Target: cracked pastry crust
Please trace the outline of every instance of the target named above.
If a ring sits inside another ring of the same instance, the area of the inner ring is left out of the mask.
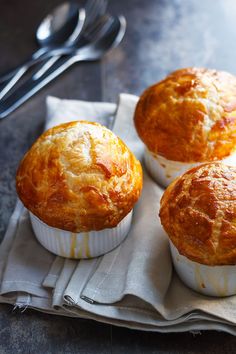
[[[170,239],[181,254],[191,260],[206,265],[236,265],[236,167],[227,166],[219,163],[211,163],[198,166],[190,170],[172,183],[165,191],[161,201],[160,218],[162,224]]]
[[[140,137],[151,152],[165,157],[170,160],[186,162],[210,162],[216,160],[222,159],[235,152],[236,140],[236,77],[226,72],[206,69],[202,68],[185,68],[173,72],[162,81],[146,89],[140,98],[136,107],[134,118],[136,129]]]
[[[52,128],[41,135],[24,157],[18,169],[16,179],[16,186],[18,194],[25,207],[44,222],[50,226],[73,232],[84,232],[115,227],[131,210],[138,199],[142,188],[142,169],[140,164],[133,154],[121,140],[108,129],[99,124],[85,121],[79,121],[62,124]]]

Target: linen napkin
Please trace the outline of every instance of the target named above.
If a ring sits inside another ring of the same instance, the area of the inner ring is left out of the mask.
[[[67,316],[88,318],[103,322],[131,328],[161,332],[170,332],[217,329],[236,335],[236,296],[217,298],[200,295],[184,286],[172,269],[168,240],[161,227],[158,217],[159,203],[163,190],[148,175],[144,170],[144,185],[141,197],[135,207],[131,230],[123,243],[114,250],[103,256],[94,259],[77,261],[54,256],[42,247],[34,236],[27,212],[19,201],[12,216],[4,239],[0,247],[0,302],[10,303],[24,311],[29,307],[44,312]],[[47,128],[66,121],[77,120],[94,120],[106,125],[122,138],[139,159],[142,159],[143,147],[133,127],[132,119],[137,97],[121,93],[118,105],[113,104],[63,100],[51,97],[47,98]]]

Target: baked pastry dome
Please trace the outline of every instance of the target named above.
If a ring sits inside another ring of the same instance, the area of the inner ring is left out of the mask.
[[[138,199],[142,188],[142,169],[139,162],[123,142],[112,132],[100,124],[84,121],[75,121],[54,127],[43,133],[26,154],[21,162],[17,172],[16,181],[16,186],[19,197],[27,209],[49,226],[73,232],[83,232],[115,227],[131,210]]]
[[[207,265],[236,265],[236,167],[226,165],[219,163],[210,163],[201,165],[190,170],[173,182],[165,191],[161,201],[160,218],[162,224],[170,239],[181,255],[185,256],[189,259],[196,262]]]
[[[235,152],[236,140],[236,77],[226,72],[206,69],[202,68],[185,68],[172,73],[164,80],[146,89],[140,98],[136,107],[134,118],[136,129],[140,137],[151,152],[164,157],[169,160],[188,162],[208,162],[225,158]]]

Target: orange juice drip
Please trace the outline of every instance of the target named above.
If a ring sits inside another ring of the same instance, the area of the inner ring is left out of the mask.
[[[204,281],[204,280],[201,275],[200,269],[198,265],[195,265],[195,279],[197,283],[199,288],[202,289],[200,288],[204,288],[206,287]]]
[[[62,241],[60,237],[60,235],[55,234],[58,240],[60,253],[61,256],[66,256],[63,245]]]
[[[71,233],[71,241],[70,256],[71,258],[75,258],[76,242],[76,235],[75,233]]]
[[[78,259],[82,258],[83,254],[83,248],[81,245],[80,247],[77,254],[77,258],[80,258]]]
[[[89,246],[89,233],[87,232],[84,233],[83,242],[83,247],[85,251],[85,254],[86,258],[91,258],[91,256]]]

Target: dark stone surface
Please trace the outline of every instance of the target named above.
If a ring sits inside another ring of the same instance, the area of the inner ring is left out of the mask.
[[[6,119],[0,122],[0,241],[3,236],[16,199],[14,177],[19,162],[24,153],[43,129],[45,113],[45,97],[49,95],[77,99],[117,101],[118,92],[127,92],[139,95],[144,88],[165,76],[168,72],[181,67],[197,65],[221,69],[236,73],[235,59],[236,55],[235,39],[236,5],[235,0],[146,0],[111,0],[109,6],[111,13],[124,14],[128,22],[127,32],[123,44],[106,56],[100,63],[80,64],[75,66]],[[190,333],[176,334],[166,334],[148,333],[119,328],[84,320],[64,318],[27,311],[23,314],[12,312],[12,308],[6,305],[0,305],[0,353],[153,353],[234,353],[236,341],[234,337],[223,333],[207,332],[194,336]],[[42,17],[60,1],[56,0],[31,1],[27,0],[0,0],[0,73],[25,60],[36,47],[34,32]]]
[[[6,353],[13,354],[19,353],[26,354],[31,353],[33,354],[38,353],[47,354],[51,353],[62,354],[69,354],[74,353],[89,354],[93,353],[106,354],[110,353],[111,347],[111,326],[107,325],[100,325],[93,321],[80,319],[80,320],[69,318],[44,314],[38,312],[28,311],[22,313],[18,312],[12,312],[12,309],[5,305],[1,305],[1,319],[0,335],[0,354]]]
[[[208,332],[203,332],[194,335],[191,333],[173,333],[171,334],[149,333],[137,331],[133,331],[126,329],[112,327],[112,347],[113,349],[112,354],[128,353],[137,354],[188,354],[194,354],[207,353],[212,354],[235,353],[235,337],[230,335],[212,331]]]

